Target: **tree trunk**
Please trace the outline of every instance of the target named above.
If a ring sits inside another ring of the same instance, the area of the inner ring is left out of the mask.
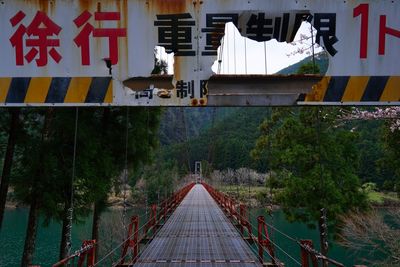
[[[328,254],[328,246],[327,233],[328,229],[327,228],[326,209],[322,208],[320,212],[322,213],[318,222],[320,238],[320,242],[321,254],[325,256],[329,255]],[[322,267],[328,267],[328,262],[323,261]]]
[[[31,189],[31,193],[30,200],[31,198],[29,216],[26,234],[23,254],[21,262],[21,267],[26,267],[32,263],[33,256],[35,248],[35,244],[37,231],[38,217],[40,205],[40,199],[41,192],[38,190],[37,185],[39,182],[38,178],[39,180],[44,174],[43,164],[39,164],[37,171],[32,179],[34,179],[33,185]],[[38,157],[41,163],[45,162],[44,161],[45,157],[47,151],[43,148],[44,144],[48,141],[50,133],[51,124],[54,114],[54,108],[49,108],[46,113],[43,127],[41,139],[41,143],[42,147],[40,148]]]
[[[100,201],[97,201],[94,205],[93,221],[92,226],[92,240],[96,240],[96,243],[98,243],[99,237],[100,217],[101,213],[101,205]],[[95,249],[95,262],[97,262],[98,252],[98,246],[96,246]]]
[[[24,250],[21,262],[21,267],[26,267],[32,264],[33,256],[35,248],[36,235],[37,233],[38,215],[39,211],[36,199],[34,197],[33,199],[30,206],[30,207],[28,223],[28,227],[27,228],[25,241]]]
[[[68,229],[69,225],[69,204],[68,206],[69,201],[66,201],[64,210],[62,228],[61,239],[59,256],[59,260],[65,259],[68,255],[67,238]]]
[[[2,173],[1,179],[0,190],[0,228],[1,230],[3,220],[6,202],[10,176],[13,159],[14,151],[15,146],[17,137],[19,120],[20,108],[14,108],[9,111],[11,115],[11,119],[10,123],[8,143],[7,146]]]
[[[104,196],[100,196],[100,198],[95,201],[94,205],[94,209],[92,225],[92,240],[96,240],[96,243],[100,242],[99,241],[99,231],[101,215],[102,210],[104,206],[104,204],[107,198],[107,194]],[[105,140],[106,136],[107,136],[109,123],[110,114],[110,110],[109,108],[105,108],[103,113],[102,122],[103,129],[102,134],[103,140]],[[99,252],[99,247],[97,244],[95,247],[95,261],[96,263],[98,258]],[[103,142],[103,146],[105,150],[106,148]]]

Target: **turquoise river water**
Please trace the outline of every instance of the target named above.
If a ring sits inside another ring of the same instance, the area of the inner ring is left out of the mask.
[[[23,249],[28,213],[27,209],[6,210],[3,227],[0,233],[0,267],[10,267],[19,266],[20,261]],[[41,220],[37,237],[36,249],[34,257],[34,263],[43,267],[50,266],[57,261],[58,257],[61,231],[61,225],[57,222],[51,222],[48,226],[43,225],[43,221]],[[262,214],[266,216],[267,221],[275,226],[281,231],[295,238],[302,239],[312,239],[318,247],[318,234],[317,230],[309,229],[306,225],[298,223],[289,223],[281,211],[274,212],[273,219],[265,215],[264,210],[251,210],[253,216],[252,223],[256,226],[255,217]],[[121,221],[121,211],[114,210],[110,210],[103,214],[103,222],[100,233],[103,244],[108,242],[108,246],[103,246],[103,251],[100,251],[100,257],[114,245],[124,238],[115,233],[122,226]],[[329,256],[346,265],[351,266],[355,264],[363,264],[365,255],[357,255],[336,243],[336,242],[330,239],[330,249]],[[82,240],[90,238],[91,232],[91,218],[89,217],[80,223],[74,225],[72,234],[74,251],[79,248]],[[277,232],[271,231],[270,235],[277,245],[289,253],[292,257],[298,261],[300,260],[300,249],[296,244]],[[292,259],[279,249],[277,247],[276,251],[277,257],[286,263],[286,266],[299,266]],[[127,217],[133,214],[143,215],[145,210],[130,210]],[[108,266],[107,263],[103,266]]]

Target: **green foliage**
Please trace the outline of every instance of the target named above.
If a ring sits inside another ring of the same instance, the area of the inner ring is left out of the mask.
[[[172,161],[162,162],[158,161],[152,165],[148,166],[144,168],[142,176],[145,181],[145,187],[147,198],[148,204],[157,204],[170,195],[175,191],[177,183],[179,178],[178,169],[176,162]]]
[[[156,48],[154,51],[154,69],[153,69],[151,74],[158,74],[156,75],[164,74],[168,74],[168,64],[166,61],[158,59],[157,56],[158,52]]]
[[[395,185],[394,181],[390,180],[386,180],[383,184],[382,189],[386,191],[394,191],[394,187]]]
[[[140,108],[130,109],[129,122],[126,121],[127,108],[94,108],[92,109],[79,109],[79,116],[76,158],[76,176],[74,180],[74,215],[77,217],[87,215],[92,203],[101,200],[106,200],[111,188],[119,183],[118,178],[125,166],[126,128],[128,123],[129,132],[128,153],[128,167],[133,172],[141,165],[150,161],[158,144],[158,129],[160,113],[160,109],[152,109]],[[75,109],[69,108],[65,109],[55,109],[49,124],[49,131],[47,140],[42,140],[42,134],[47,111],[43,109],[24,111],[24,136],[18,147],[12,182],[15,189],[15,195],[18,201],[29,205],[33,197],[40,203],[41,212],[45,214],[47,219],[54,219],[61,220],[65,214],[64,206],[69,204],[69,197],[71,193],[71,185],[75,122]]]
[[[261,135],[252,154],[258,155],[265,153],[272,169],[284,186],[278,193],[277,200],[282,206],[289,220],[304,222],[311,225],[318,221],[321,208],[326,208],[331,223],[335,221],[338,215],[348,212],[354,209],[366,209],[366,197],[360,189],[360,183],[356,173],[358,165],[358,153],[354,144],[357,139],[357,134],[347,130],[335,127],[335,121],[338,110],[334,108],[303,108],[298,110],[280,109],[275,109],[273,115],[261,125]]]
[[[394,189],[400,199],[400,131],[396,130],[392,131],[390,128],[391,120],[385,124],[383,135],[383,145],[385,152],[383,160],[380,163],[383,168],[391,170],[391,175],[388,175],[388,180],[392,180],[394,185]]]
[[[7,145],[8,137],[9,123],[10,119],[10,115],[7,109],[1,107],[0,112],[0,155],[5,155],[5,153]],[[0,160],[0,166],[1,170],[3,167],[3,163],[4,159],[3,156]]]
[[[307,62],[300,66],[299,71],[298,69],[297,74],[320,74],[320,70],[318,65],[317,65],[312,62]]]
[[[367,192],[372,192],[377,190],[377,186],[376,183],[368,182],[369,183],[365,183],[362,185],[362,189]]]
[[[184,140],[174,144],[164,146],[160,152],[160,157],[164,160],[175,158],[178,162],[179,166],[188,166],[188,154],[190,155],[191,169],[194,170],[194,161],[208,160],[212,165],[213,169],[218,169],[222,170],[227,168],[238,169],[241,167],[247,167],[251,166],[261,172],[266,169],[265,162],[257,162],[257,166],[253,166],[254,162],[250,156],[250,152],[258,135],[257,128],[262,121],[269,113],[269,109],[265,108],[251,108],[239,109],[236,108],[232,109],[224,109],[218,110],[218,114],[221,114],[212,127],[200,132],[198,136],[193,137],[189,134],[188,141]],[[179,131],[184,131],[184,128]]]
[[[200,107],[202,108],[194,107],[187,108],[179,107],[169,107],[163,109],[162,122],[160,126],[160,141],[161,145],[166,146],[184,142],[190,139],[194,139],[208,131],[213,129],[215,122],[219,122],[237,112],[239,108],[218,108],[214,114],[214,108],[206,107]]]
[[[284,185],[281,178],[280,180],[276,175],[272,175],[268,177],[266,181],[266,187],[268,187],[269,188],[271,192],[275,189],[278,189],[283,187]],[[286,176],[285,174],[284,176]]]
[[[211,175],[213,171],[213,167],[212,166],[208,161],[204,160],[201,161],[202,170],[202,174],[204,178],[211,178]]]
[[[322,52],[315,55],[315,60],[319,70],[321,74],[325,74],[327,71],[329,64],[329,60],[328,55],[326,52]],[[278,72],[277,74],[284,74],[282,75],[294,74],[298,73],[299,70],[301,66],[305,64],[310,64],[308,63],[313,61],[312,56],[309,56],[301,61],[286,68]]]

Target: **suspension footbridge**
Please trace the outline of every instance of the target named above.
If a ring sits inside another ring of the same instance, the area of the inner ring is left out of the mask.
[[[239,266],[261,266],[257,258],[238,232],[202,185],[196,184],[179,206],[166,223],[139,257],[134,266],[230,266],[234,265]]]
[[[152,205],[150,216],[144,222],[139,223],[140,216],[133,216],[129,226],[126,239],[97,261],[95,255],[97,245],[96,240],[85,240],[80,249],[67,258],[53,265],[53,267],[63,266],[74,263],[77,258],[77,267],[110,266],[116,267],[139,266],[149,267],[168,266],[246,266],[299,266],[306,267],[331,266],[344,267],[344,265],[323,255],[314,248],[312,240],[298,240],[286,234],[273,225],[267,223],[263,215],[256,218],[257,225],[252,224],[251,217],[245,205],[205,183],[190,183],[179,190],[159,205]],[[288,251],[277,244],[269,234],[272,229],[298,246],[298,251]],[[280,255],[285,255],[285,261],[278,257]]]

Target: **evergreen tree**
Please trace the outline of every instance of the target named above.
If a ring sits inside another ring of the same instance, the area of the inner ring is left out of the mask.
[[[382,168],[386,170],[390,170],[390,172],[387,172],[388,176],[386,177],[387,181],[391,181],[392,188],[397,194],[398,198],[400,198],[400,130],[391,128],[392,121],[387,121],[385,125],[382,137],[384,145],[384,156],[380,163]]]
[[[4,132],[8,132],[7,144],[5,149],[5,153],[4,160],[2,168],[2,174],[0,178],[0,230],[1,230],[7,197],[8,190],[10,181],[10,177],[14,155],[14,152],[17,140],[17,137],[20,130],[19,128],[20,118],[20,108],[10,108],[9,111],[9,116],[2,116],[2,120],[0,123],[2,125],[6,124],[5,121],[9,121],[9,125],[8,129],[5,129]],[[2,137],[6,140],[5,136]]]
[[[258,141],[254,154],[261,154],[266,152],[262,150],[269,149],[269,165],[282,181],[284,186],[277,196],[277,200],[281,205],[289,221],[298,221],[306,223],[313,228],[317,225],[322,229],[320,223],[321,209],[326,208],[329,225],[334,225],[337,221],[338,216],[356,209],[366,209],[366,198],[360,189],[360,183],[356,173],[358,161],[358,154],[354,144],[357,137],[353,132],[334,127],[337,114],[337,108],[303,108],[299,110],[280,110],[264,123],[264,130]],[[322,253],[326,253],[322,247]]]
[[[110,192],[113,185],[117,183],[117,178],[125,170],[125,155],[127,146],[128,167],[131,171],[135,171],[141,164],[149,163],[152,157],[154,149],[158,146],[158,130],[160,114],[160,109],[136,108],[129,109],[129,114],[127,113],[128,108],[108,108],[101,109],[99,114],[91,120],[91,139],[92,147],[90,155],[85,155],[85,160],[90,160],[88,168],[83,171],[83,177],[90,177],[96,190],[92,190],[93,194],[91,198],[94,202],[94,208],[92,230],[92,239],[99,240],[99,229],[101,214],[107,206],[108,193]],[[126,145],[126,130],[128,126],[128,142]]]
[[[42,207],[46,206],[48,202],[52,200],[52,196],[57,189],[52,182],[51,177],[57,170],[54,155],[50,152],[51,144],[51,134],[52,122],[54,114],[54,108],[50,108],[40,114],[31,114],[30,118],[26,118],[27,130],[26,130],[28,138],[24,138],[25,143],[21,145],[22,149],[20,157],[13,181],[16,196],[19,201],[25,204],[29,205],[29,214],[23,254],[20,266],[25,267],[32,264],[36,238],[39,213]]]

